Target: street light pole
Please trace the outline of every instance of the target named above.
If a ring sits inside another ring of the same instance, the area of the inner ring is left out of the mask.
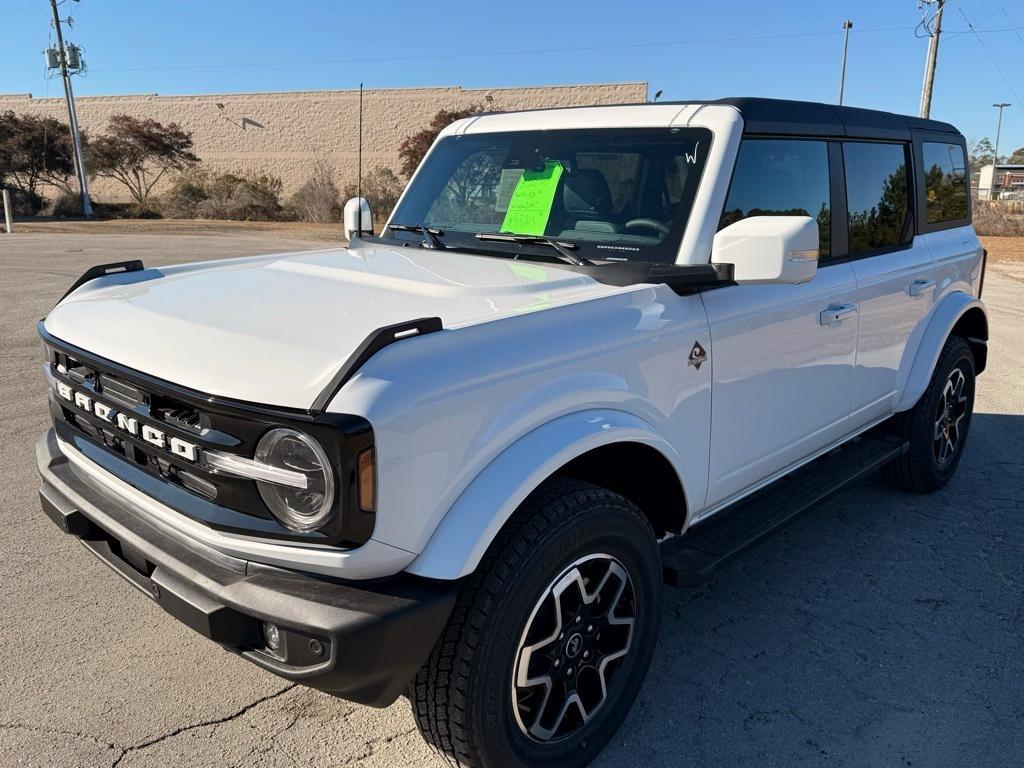
[[[50,0],[57,43],[57,53],[64,86],[69,115],[69,120],[73,146],[76,171],[80,188],[83,217],[91,220],[93,213],[89,195],[82,147],[73,91],[69,73],[59,14],[56,0]]]
[[[844,37],[841,67],[841,72],[838,103],[840,105],[844,104],[843,103],[847,57],[849,31],[853,26],[852,20],[847,20],[843,22]]]
[[[998,148],[1000,139],[1002,114],[1004,108],[1011,106],[1011,103],[997,103],[992,105],[999,110],[998,115],[997,130],[993,154],[993,171],[992,188],[990,191],[990,196],[996,195],[995,184],[995,179],[998,161]]]

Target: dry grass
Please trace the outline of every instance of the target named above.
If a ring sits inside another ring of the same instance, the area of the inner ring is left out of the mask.
[[[324,241],[337,243],[342,239],[341,224],[316,224],[300,222],[262,222],[158,219],[117,219],[98,221],[50,220],[22,221],[15,222],[15,232],[55,233],[66,234],[164,234],[169,235],[186,234],[190,235],[201,234],[207,235],[264,232],[274,232],[301,239],[319,242]]]
[[[1011,237],[981,236],[981,240],[988,253],[988,258],[993,261],[1024,263],[1024,237]]]

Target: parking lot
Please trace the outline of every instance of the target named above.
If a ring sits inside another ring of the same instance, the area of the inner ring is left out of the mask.
[[[1020,766],[1024,747],[1024,261],[999,260],[1005,244],[988,244],[993,253],[984,290],[992,324],[988,371],[980,378],[972,434],[958,475],[944,490],[928,498],[902,494],[872,477],[741,557],[703,589],[667,591],[661,638],[650,675],[631,716],[597,764],[606,768],[626,766],[762,766]],[[385,711],[365,708],[286,683],[223,650],[170,618],[53,526],[38,509],[34,443],[48,425],[35,324],[88,265],[138,257],[148,265],[329,246],[330,231],[236,229],[88,233],[32,231],[0,237],[0,472],[0,766],[427,766],[436,764],[417,733],[404,698]]]

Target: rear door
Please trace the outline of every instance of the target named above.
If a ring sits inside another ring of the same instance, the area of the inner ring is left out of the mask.
[[[708,506],[716,506],[839,439],[845,432],[850,406],[857,337],[857,286],[850,262],[831,263],[831,215],[836,179],[831,171],[829,143],[821,140],[749,138],[742,141],[720,228],[751,215],[809,215],[819,220],[821,259],[816,277],[805,285],[736,285],[702,293],[712,335],[713,401]]]
[[[914,145],[921,171],[918,181],[918,211],[919,230],[932,258],[932,279],[937,284],[929,302],[934,306],[947,292],[960,290],[976,295],[980,280],[982,252],[981,244],[970,222],[969,191],[965,148],[962,136],[928,133],[920,135]]]
[[[897,396],[897,377],[913,336],[921,331],[936,288],[930,253],[920,236],[915,237],[911,202],[913,185],[910,144],[898,142],[847,141],[842,143],[847,214],[848,254],[858,285],[859,331],[850,424],[851,431],[892,413]]]

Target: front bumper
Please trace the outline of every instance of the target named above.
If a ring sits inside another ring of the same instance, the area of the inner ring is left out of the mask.
[[[450,615],[455,601],[455,586],[430,582],[406,575],[376,583],[360,582],[358,586],[311,574],[293,572],[234,558],[177,536],[134,512],[128,504],[76,469],[61,452],[52,429],[37,442],[37,460],[42,482],[39,495],[44,513],[65,532],[78,538],[93,554],[173,616],[210,639],[280,676],[365,705],[386,706],[395,700],[426,659]],[[281,629],[280,649],[271,653],[262,637],[261,622],[271,622]]]

